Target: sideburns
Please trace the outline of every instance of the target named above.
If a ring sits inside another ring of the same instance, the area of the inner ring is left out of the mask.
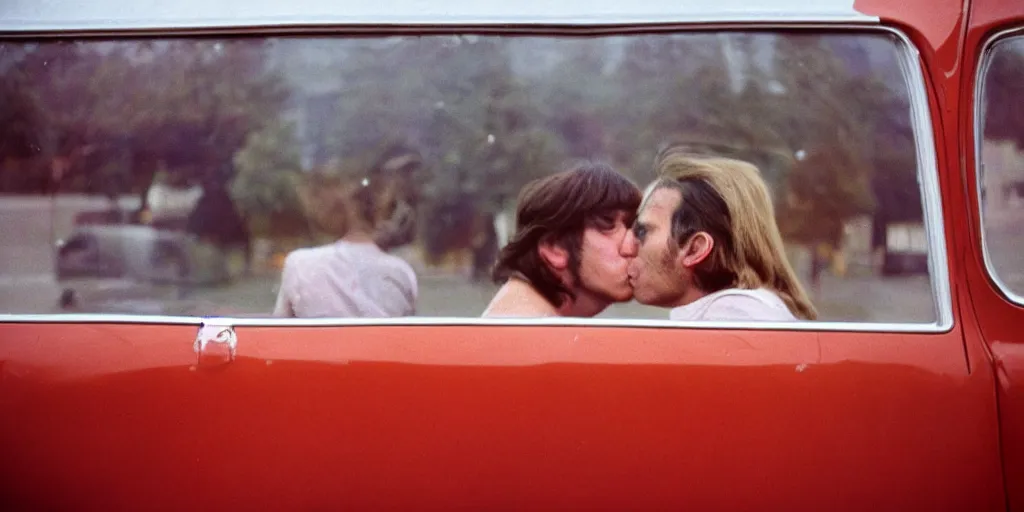
[[[667,251],[662,256],[662,264],[663,268],[667,269],[671,268],[681,249],[679,242],[671,238],[670,238],[667,244]]]

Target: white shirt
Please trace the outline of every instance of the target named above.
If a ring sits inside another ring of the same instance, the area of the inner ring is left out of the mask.
[[[397,317],[414,315],[418,291],[417,277],[411,266],[402,259],[384,252],[374,244],[339,241],[332,244],[293,251],[285,258],[281,285],[274,312],[275,316],[308,318],[313,317]]]
[[[686,321],[701,320],[724,321],[794,321],[796,318],[777,294],[768,289],[762,288],[753,290],[730,288],[707,295],[689,304],[671,309],[669,316],[670,320]]]
[[[154,220],[166,218],[181,217],[187,217],[195,208],[204,191],[201,186],[196,185],[186,188],[175,188],[162,183],[157,183],[151,186],[147,194],[147,205]]]

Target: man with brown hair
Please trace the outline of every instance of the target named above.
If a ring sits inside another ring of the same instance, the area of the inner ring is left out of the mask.
[[[566,171],[533,181],[525,186],[519,195],[516,219],[516,231],[499,255],[493,273],[494,282],[504,282],[482,316],[568,316],[589,317],[597,315],[611,304],[631,300],[632,292],[627,273],[628,260],[620,255],[618,249],[627,233],[642,197],[637,186],[607,165],[598,163],[580,163]]]

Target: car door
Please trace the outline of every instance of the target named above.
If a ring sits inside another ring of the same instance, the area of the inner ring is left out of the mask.
[[[98,97],[78,96],[86,111],[114,115],[89,121],[116,134],[122,123],[147,132],[130,173],[139,182],[161,179],[141,171],[195,172],[176,148],[192,143],[213,161],[228,158],[199,140],[238,145],[230,160],[237,184],[236,201],[270,212],[260,192],[287,169],[283,153],[330,165],[329,139],[356,141],[382,126],[427,124],[420,134],[441,179],[419,181],[423,252],[449,244],[433,261],[401,246],[391,253],[417,263],[419,293],[416,317],[283,319],[269,316],[279,279],[280,251],[325,242],[303,233],[306,218],[266,217],[254,223],[253,276],[220,288],[153,288],[154,298],[103,311],[54,310],[42,297],[54,285],[26,259],[9,259],[0,336],[0,501],[8,508],[512,508],[883,509],[994,510],[1004,508],[993,378],[962,293],[955,231],[959,181],[947,136],[940,57],[918,25],[925,11],[889,17],[845,7],[824,17],[816,10],[765,21],[775,7],[727,18],[729,31],[688,7],[658,16],[668,27],[590,25],[553,7],[531,7],[529,39],[517,38],[501,11],[473,12],[492,23],[486,30],[459,25],[417,26],[416,11],[398,13],[413,27],[394,28],[395,13],[378,14],[379,40],[347,25],[340,9],[325,33],[290,32],[287,20],[314,19],[299,7],[279,28],[248,32],[209,15],[213,39],[166,31],[182,18],[156,16],[145,43],[95,20],[124,20],[111,3],[72,28],[98,31],[58,70],[11,67],[37,88],[75,85],[53,77],[87,76],[90,87],[136,87],[142,105],[161,114],[142,123]],[[595,319],[480,319],[494,288],[467,281],[468,225],[458,201],[503,186],[460,165],[474,153],[463,144],[471,138],[522,164],[501,176],[515,184],[531,171],[535,132],[520,128],[529,107],[565,152],[610,154],[621,169],[642,168],[662,135],[696,124],[688,142],[756,162],[772,185],[779,209],[808,207],[804,214],[781,215],[796,267],[804,274],[817,253],[817,227],[835,219],[840,238],[813,290],[820,321],[795,323],[671,322],[664,310],[619,303]],[[301,80],[303,106],[286,111],[302,129],[284,144],[285,131],[242,131],[245,137],[225,138],[249,113],[231,101],[272,102],[274,84],[248,87],[273,62]],[[926,273],[889,276],[872,260],[890,225],[909,225],[926,233]],[[27,185],[2,205],[5,252],[25,254],[15,240],[46,237],[33,222],[44,199]],[[855,183],[858,192],[789,200],[787,174],[798,168],[818,184]],[[3,40],[10,48],[56,48],[63,13],[43,11],[39,32]],[[864,167],[810,167],[806,155],[870,153]],[[809,139],[830,125],[873,126],[822,150]],[[522,45],[519,64],[480,73],[477,66],[506,57],[495,49],[513,40]],[[371,80],[334,84],[327,70],[356,64]],[[128,80],[143,68],[190,92]],[[840,215],[824,207],[839,200],[860,206],[858,193],[878,204]],[[541,102],[506,110],[506,87]],[[421,112],[363,109],[416,102],[431,108]],[[265,40],[286,34],[280,54],[263,54]],[[242,26],[282,13],[257,6]],[[635,21],[659,6],[639,4],[622,17]],[[475,78],[514,75],[529,88]],[[516,122],[496,129],[494,111]],[[543,25],[552,20],[573,20],[569,27]],[[164,163],[144,166],[156,151]],[[138,218],[153,214],[140,200]],[[826,23],[853,18],[854,26]]]
[[[970,206],[969,254],[965,258],[974,313],[977,317],[979,331],[990,353],[996,369],[1004,468],[1010,509],[1024,508],[1024,439],[1020,434],[1024,419],[1024,403],[1019,382],[1022,374],[1022,337],[1019,326],[1024,317],[1022,306],[1020,276],[1024,267],[1019,259],[1019,230],[1016,226],[1024,216],[1018,205],[1020,194],[1018,183],[1023,171],[1020,135],[1024,127],[1019,114],[1018,97],[1021,82],[1016,78],[1024,55],[1024,9],[1018,4],[985,0],[973,2],[964,60],[966,64],[963,80],[965,93],[960,123],[968,186],[965,190]]]

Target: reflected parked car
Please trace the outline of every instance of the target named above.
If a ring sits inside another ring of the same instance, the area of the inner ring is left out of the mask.
[[[146,225],[128,224],[78,225],[67,239],[57,241],[55,276],[63,288],[60,300],[62,306],[67,307],[75,303],[79,289],[96,290],[102,281],[109,290],[110,280],[117,280],[127,285],[171,285],[208,286],[226,283],[235,276],[228,261],[231,253],[224,253],[211,245],[202,242],[193,234],[182,231],[162,229]]]

